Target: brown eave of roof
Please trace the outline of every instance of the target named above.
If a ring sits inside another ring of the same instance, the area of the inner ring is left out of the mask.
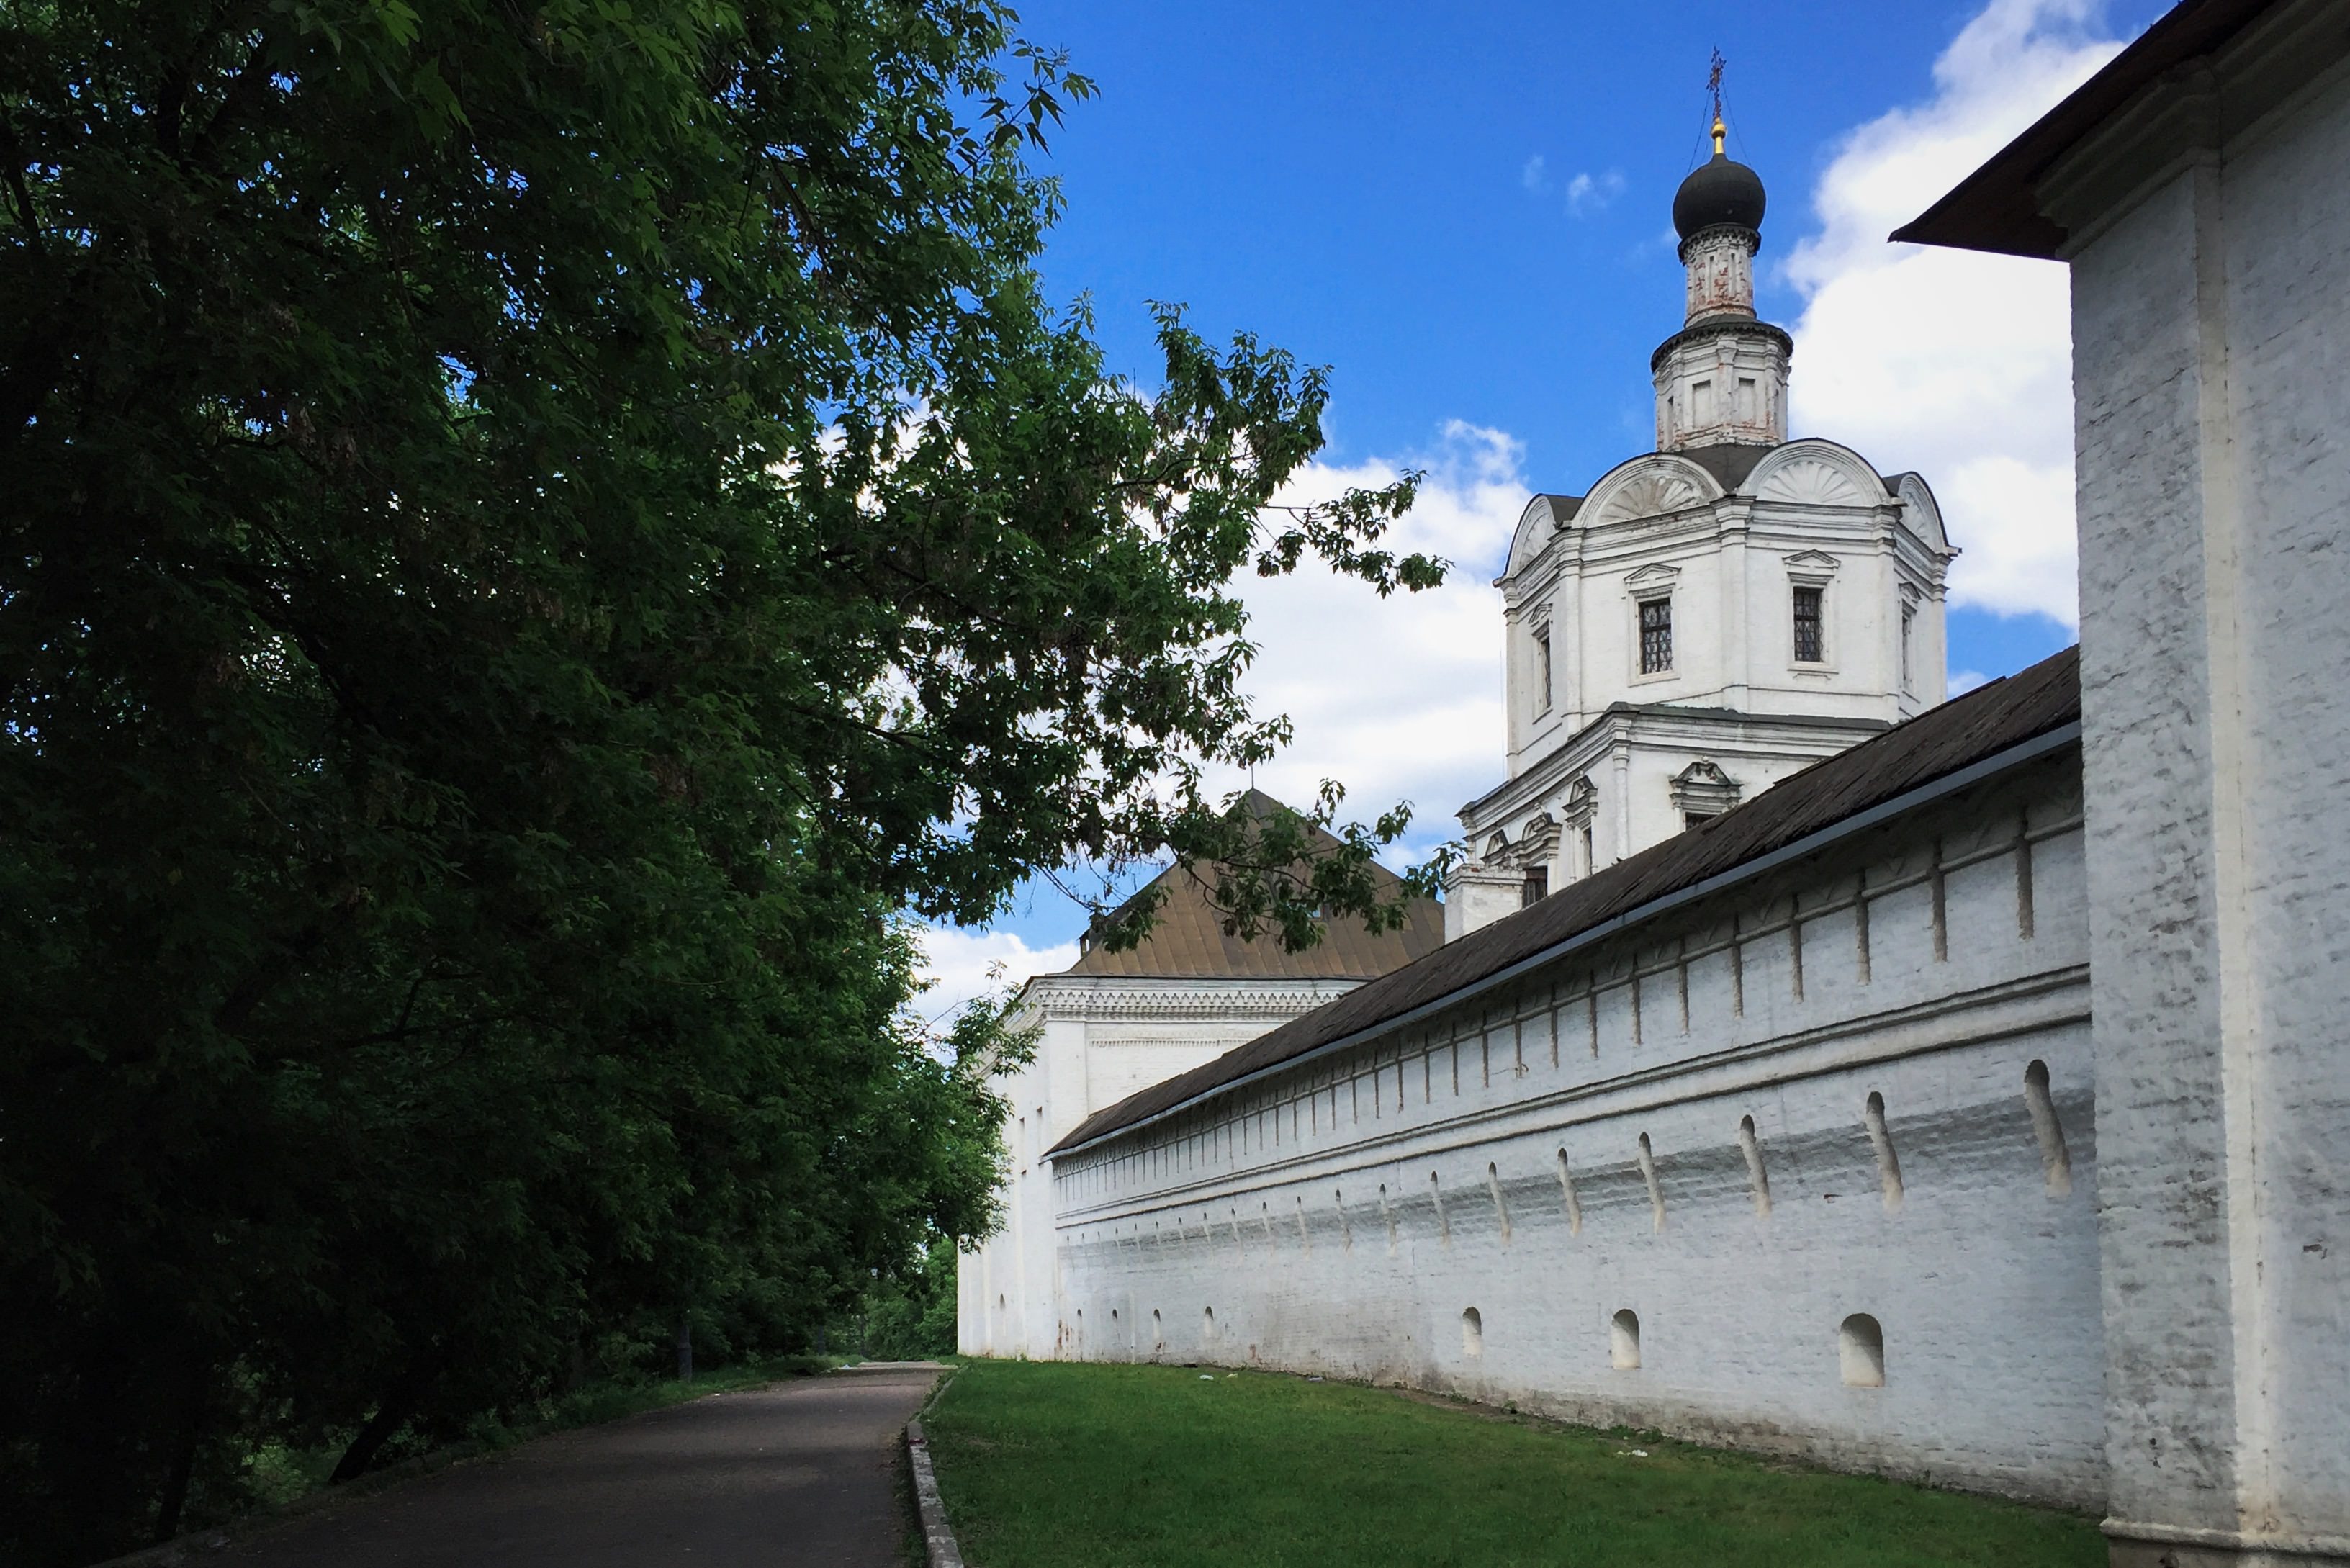
[[[1889,240],[2051,259],[2059,257],[2068,233],[2040,211],[2034,188],[2062,156],[2164,73],[2216,49],[2280,0],[2187,0],[2157,21],[2115,58],[1918,218],[1892,234]]]
[[[1142,1090],[1089,1116],[1048,1152],[1065,1152],[1327,1045],[1416,1012],[1617,919],[1767,856],[1899,796],[2077,722],[2080,716],[2077,648],[1978,689],[1798,773],[1751,801],[1449,944],[1201,1066]]]
[[[1270,931],[1245,940],[1224,929],[1225,917],[1210,894],[1218,875],[1213,866],[1193,869],[1178,865],[1161,873],[1150,883],[1164,894],[1148,931],[1135,947],[1119,950],[1090,943],[1065,975],[1164,979],[1285,980],[1321,979],[1367,980],[1388,973],[1442,946],[1442,907],[1429,898],[1408,900],[1402,928],[1373,934],[1358,918],[1328,920],[1319,943],[1292,952]],[[1369,872],[1382,897],[1394,898],[1400,882],[1394,873],[1374,863]],[[1261,816],[1284,808],[1269,795],[1251,789],[1245,804]],[[1340,846],[1336,836],[1318,830],[1313,836],[1317,848],[1326,852]]]

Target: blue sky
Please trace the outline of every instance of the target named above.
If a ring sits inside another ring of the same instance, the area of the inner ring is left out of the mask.
[[[1418,849],[1451,835],[1452,807],[1498,775],[1498,627],[1480,592],[1528,488],[1580,493],[1605,470],[1653,444],[1648,355],[1679,322],[1680,270],[1668,236],[1671,191],[1704,153],[1708,52],[1725,54],[1731,152],[1761,171],[1772,196],[1758,276],[1761,313],[1795,330],[1794,429],[1849,441],[1888,472],[1915,466],[1933,483],[1966,555],[1953,575],[1950,667],[1955,681],[2011,671],[2073,641],[2064,279],[2054,265],[1894,250],[1880,241],[2168,8],[2158,0],[1975,0],[1967,4],[1693,0],[1678,5],[1188,3],[1128,6],[1031,0],[1022,27],[1097,82],[1099,98],[1074,108],[1041,164],[1061,179],[1067,209],[1045,256],[1047,286],[1060,298],[1090,297],[1113,368],[1151,384],[1158,369],[1146,302],[1181,301],[1212,337],[1244,329],[1333,371],[1332,445],[1305,490],[1425,465],[1438,479],[1418,538],[1462,563],[1455,598],[1399,610],[1317,584],[1254,604],[1268,647],[1260,695],[1299,721],[1294,766],[1267,786],[1301,797],[1320,776],[1342,777],[1365,816],[1398,797],[1419,807]],[[1080,911],[1043,889],[998,921],[993,940],[933,944],[943,1001],[982,955],[1020,971],[1076,935]],[[1419,659],[1383,672],[1372,647],[1336,659],[1319,632],[1372,617]],[[1385,685],[1391,711],[1368,720],[1363,691]]]

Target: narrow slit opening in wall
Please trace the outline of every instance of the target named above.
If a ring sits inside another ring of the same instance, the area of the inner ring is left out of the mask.
[[[1793,1000],[1800,1003],[1804,998],[1804,947],[1800,896],[1790,898],[1790,918],[1788,926]]]
[[[2029,808],[2019,812],[2015,849],[2017,919],[2019,939],[2029,941],[2034,939],[2036,919],[2033,857],[2033,848],[2030,832]]]
[[[1733,1015],[1742,1017],[1744,1013],[1742,944],[1741,937],[1739,918],[1733,914],[1731,928],[1731,938],[1728,949],[1731,971],[1732,1010]]]
[[[2044,1061],[2034,1059],[2027,1067],[2025,1077],[2027,1105],[2043,1160],[2045,1192],[2054,1197],[2069,1194],[2072,1185],[2069,1152],[2051,1092],[2049,1070]]]
[[[1163,1322],[1159,1309],[1153,1309],[1151,1319],[1154,1345],[1154,1352],[1163,1351],[1165,1345]]]
[[[1649,1135],[1644,1132],[1638,1138],[1638,1163],[1646,1185],[1652,1212],[1652,1231],[1662,1231],[1666,1223],[1665,1202],[1656,1168]]]
[[[1942,841],[1938,838],[1931,843],[1932,862],[1929,869],[1930,915],[1933,957],[1938,961],[1946,961],[1949,954],[1949,939],[1947,915],[1947,890]]]
[[[1566,1149],[1562,1146],[1555,1153],[1564,1207],[1571,1235],[1579,1235],[1582,1229],[1582,1214]]]
[[[1489,1189],[1495,1210],[1501,1242],[1505,1247],[1510,1244],[1512,1234],[1511,1221],[1498,1172],[1497,1164],[1489,1162],[1488,1172]]]
[[[1753,1117],[1749,1114],[1742,1118],[1739,1132],[1739,1140],[1749,1170],[1752,1199],[1757,1218],[1768,1218],[1771,1211],[1771,1199],[1766,1169]]]
[[[1889,1213],[1898,1212],[1904,1203],[1905,1190],[1897,1153],[1890,1133],[1881,1093],[1872,1091],[1867,1097],[1865,1111],[1867,1130],[1877,1158],[1885,1210]]]
[[[1430,1179],[1432,1204],[1440,1224],[1440,1236],[1442,1242],[1449,1246],[1451,1241],[1449,1220],[1442,1199],[1440,1177],[1437,1173],[1431,1171]]]
[[[1883,1387],[1885,1381],[1885,1357],[1882,1328],[1877,1320],[1866,1314],[1857,1314],[1846,1317],[1839,1328],[1839,1361],[1843,1384],[1856,1387]]]
[[[1857,877],[1855,904],[1856,975],[1860,984],[1872,983],[1873,969],[1869,920],[1869,901],[1866,872],[1864,868]]]

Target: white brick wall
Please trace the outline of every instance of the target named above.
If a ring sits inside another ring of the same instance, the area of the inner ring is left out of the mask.
[[[1559,961],[1503,997],[1472,1001],[1389,1037],[1056,1162],[1061,1345],[1072,1356],[1253,1363],[1441,1388],[1583,1419],[1645,1427],[2083,1505],[2103,1498],[2104,1459],[2084,893],[2074,763],[2062,756],[2001,790],[1896,825],[1830,860]],[[2070,1158],[2070,1191],[2052,1194],[2024,1085],[2033,1061],[2046,1063]],[[1839,1371],[1839,1326],[1863,1312],[1883,1324],[1884,1386],[1847,1387]],[[1879,1094],[1904,1186],[1888,1210],[1866,1108]],[[1610,1322],[1624,1308],[1639,1316],[1641,1366],[1610,1366]],[[1751,1116],[1769,1185],[1769,1215],[1759,1214],[1740,1133]],[[2017,842],[2029,819],[2032,935],[2022,935]],[[1464,1349],[1463,1312],[1480,1318],[1480,1354]],[[1866,875],[1866,967],[1855,898]],[[1578,1229],[1559,1179],[1562,1149],[1574,1184]],[[1801,909],[1801,993],[1789,915]],[[1640,1161],[1646,1135],[1662,1227]],[[1938,843],[1944,919],[1933,917]]]
[[[2350,367],[2349,67],[2338,63],[2287,93],[2280,88],[2343,52],[2340,5],[2280,5],[2204,76],[2182,77],[2060,171],[2054,187],[2080,248],[2073,259],[2088,825],[2112,1484],[2116,1562],[2156,1563],[2178,1543],[2214,1552],[2292,1552],[2350,1562],[2350,653],[2344,374]]]

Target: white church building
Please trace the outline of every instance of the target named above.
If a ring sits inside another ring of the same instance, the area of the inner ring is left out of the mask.
[[[1762,222],[1760,185],[1721,159],[1693,175],[1689,325],[1659,352],[1659,446],[1569,502],[1537,496],[1510,556],[1511,778],[1464,813],[1476,858],[1446,906],[1452,940],[1076,1120],[1023,1164],[1017,1338],[965,1260],[962,1338],[972,1352],[1248,1365],[1391,1383],[2096,1510],[2121,1568],[2350,1564],[2350,448],[2339,394],[2350,353],[2350,16],[2337,0],[2188,0],[1898,237],[2044,258],[2072,268],[2083,646],[1940,705],[1944,539],[1927,489],[1827,442],[1783,441],[1784,337],[1752,319],[1745,273]]]
[[[1714,157],[1684,182],[1672,208],[1688,279],[1685,321],[1652,358],[1658,449],[1618,464],[1581,496],[1536,494],[1523,512],[1504,568],[1507,780],[1461,810],[1468,853],[1447,898],[1447,935],[1459,937],[1687,828],[1939,701],[1945,685],[1944,582],[1951,549],[1931,492],[1918,474],[1882,475],[1861,455],[1829,440],[1786,440],[1790,335],[1755,317],[1752,262],[1760,248],[1766,194],[1756,174],[1724,155],[1717,124]]]

